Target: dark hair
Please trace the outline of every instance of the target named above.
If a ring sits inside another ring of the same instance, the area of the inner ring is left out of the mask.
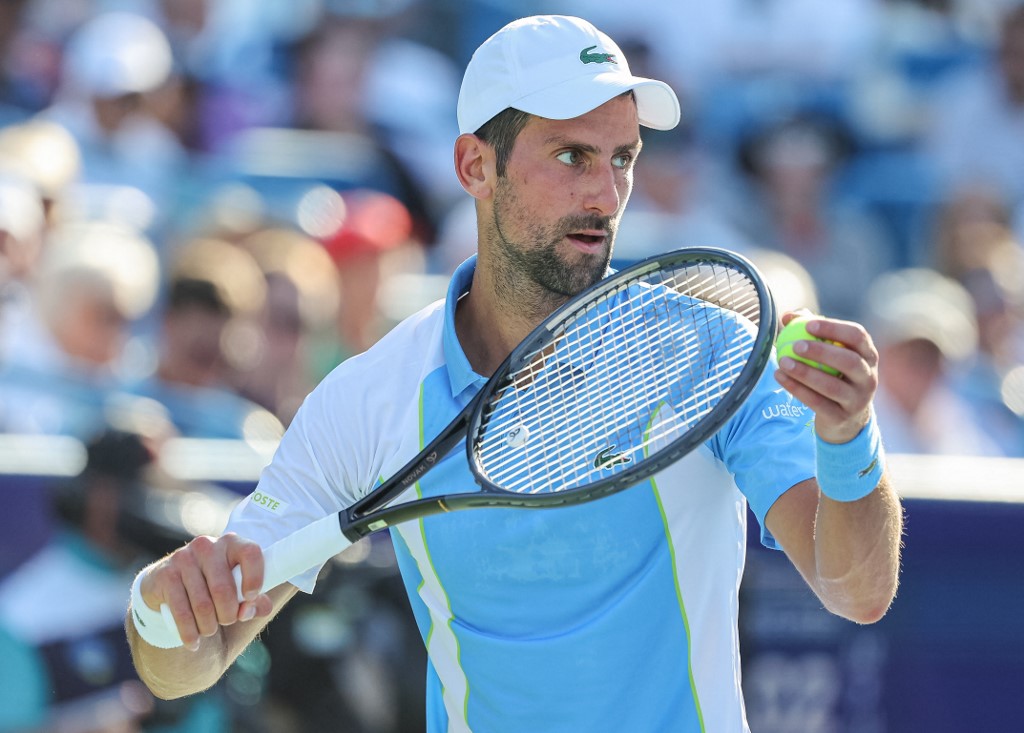
[[[171,283],[167,299],[167,312],[178,312],[191,308],[196,308],[211,313],[222,315],[231,315],[231,309],[218,288],[212,281],[188,277],[181,277],[176,279]]]
[[[499,177],[505,177],[507,166],[516,138],[533,115],[514,108],[507,108],[489,120],[475,132],[475,135],[494,149],[496,158],[496,172]]]
[[[86,495],[93,481],[105,479],[114,482],[123,494],[136,491],[145,470],[156,459],[139,434],[114,428],[104,428],[93,437],[86,446],[86,464],[77,478],[59,482],[51,488],[54,512],[59,520],[73,527],[81,527],[85,517]]]

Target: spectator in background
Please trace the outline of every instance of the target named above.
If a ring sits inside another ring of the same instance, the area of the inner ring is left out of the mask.
[[[36,187],[44,209],[44,229],[55,228],[62,215],[62,203],[68,190],[79,177],[81,170],[81,155],[77,144],[69,132],[60,125],[40,119],[34,119],[0,129],[0,170],[26,180]]]
[[[66,44],[62,62],[60,84],[53,104],[41,113],[42,118],[64,126],[76,140],[82,155],[82,182],[89,184],[127,186],[140,190],[151,199],[160,215],[167,215],[175,198],[179,178],[187,169],[188,155],[173,131],[150,109],[150,97],[174,80],[174,61],[167,38],[157,25],[141,16],[122,11],[96,15],[75,31]]]
[[[750,238],[729,220],[715,195],[724,181],[719,166],[696,145],[690,130],[654,131],[643,134],[645,157],[638,162],[642,175],[637,176],[629,208],[623,217],[620,227],[620,237],[615,256],[623,264],[660,252],[684,246],[708,246],[719,247],[742,253],[750,251],[754,245]]]
[[[743,201],[736,217],[737,226],[757,245],[782,252],[796,260],[810,273],[817,287],[823,315],[856,320],[861,317],[864,290],[873,279],[891,267],[893,255],[891,243],[880,223],[868,212],[853,202],[839,198],[833,188],[836,173],[846,154],[848,143],[836,123],[809,116],[797,116],[772,123],[750,136],[740,151],[740,164],[749,177],[749,197]]]
[[[884,273],[874,282],[864,295],[868,311],[865,318],[879,352],[879,386],[874,403],[880,426],[886,431],[886,449],[895,453],[966,455],[1001,455],[998,445],[987,435],[972,404],[957,393],[953,386],[955,371],[976,354],[978,339],[977,321],[970,295],[959,283],[929,268],[911,268]]]
[[[1001,190],[990,185],[983,184],[965,185],[947,193],[936,209],[929,240],[924,248],[930,258],[927,264],[955,279],[960,278],[966,271],[985,264],[989,259],[990,252],[998,240],[1013,236],[1011,232],[1011,211],[1009,203]]]
[[[244,319],[253,317],[264,304],[265,286],[260,270],[249,254],[235,245],[212,239],[196,239],[180,248],[172,265],[159,323],[157,364],[153,373],[128,385],[127,390],[134,394],[154,399],[168,410],[170,420],[185,437],[235,439],[249,438],[278,439],[282,431],[280,423],[264,409],[237,394],[230,386],[232,328]]]
[[[40,263],[30,283],[30,303],[23,316],[2,335],[3,368],[0,372],[0,430],[7,432],[66,434],[87,437],[102,421],[107,402],[117,387],[116,368],[129,324],[147,312],[156,297],[160,268],[154,246],[136,232],[112,225],[93,222],[63,225],[48,238]]]
[[[1010,3],[1002,16],[995,48],[989,61],[957,75],[937,95],[930,115],[931,127],[927,137],[927,153],[936,167],[939,180],[947,191],[978,183],[996,187],[1014,206],[1024,201],[1024,4]]]
[[[420,248],[414,237],[414,220],[407,208],[395,197],[375,191],[363,189],[346,192],[336,199],[328,198],[323,203],[326,212],[333,208],[336,226],[323,234],[322,240],[340,275],[341,301],[338,316],[338,334],[342,351],[340,358],[364,351],[376,342],[387,328],[382,312],[382,285],[394,273],[388,265],[402,266],[402,254],[410,254],[417,263],[414,268],[421,270],[424,266],[416,254]]]
[[[214,692],[183,702],[169,703],[156,700],[138,683],[123,636],[124,585],[139,566],[167,547],[156,539],[165,533],[144,510],[145,481],[153,461],[155,446],[138,434],[107,429],[89,442],[85,469],[77,479],[55,488],[53,502],[60,531],[39,551],[0,583],[0,732],[77,730],[83,733],[130,733],[141,731],[168,733],[221,733],[227,724],[224,704]]]
[[[567,6],[603,26],[620,28],[622,33],[641,33],[652,48],[659,66],[682,82],[684,90],[702,97],[723,92],[734,102],[766,96],[766,92],[792,92],[789,82],[805,88],[813,84],[839,87],[867,58],[879,19],[877,4],[851,0],[822,3],[805,0],[772,0],[758,3],[747,0],[722,0],[715,2],[684,0],[672,3],[646,2],[622,4],[571,0]]]
[[[233,381],[241,394],[266,408],[287,425],[308,393],[336,363],[333,359],[337,341],[340,294],[338,270],[323,245],[302,233],[286,228],[267,228],[244,238],[238,245],[253,256],[265,278],[266,296],[256,319],[260,344],[249,362],[236,369]],[[324,363],[324,351],[332,352],[329,363]]]
[[[301,129],[336,134],[335,145],[326,140],[322,141],[335,152],[358,148],[345,160],[338,160],[335,183],[339,189],[364,188],[386,193],[398,199],[411,215],[415,237],[422,242],[432,242],[435,233],[437,213],[432,211],[429,198],[401,159],[393,151],[386,137],[370,117],[367,110],[368,80],[384,28],[379,21],[334,15],[328,12],[320,24],[296,46],[294,92],[295,96],[294,125]],[[319,145],[317,156],[325,155],[324,145]]]
[[[205,77],[213,63],[212,56],[218,40],[212,24],[214,9],[210,0],[156,0],[141,7],[151,12],[150,18],[158,25],[167,38],[175,64],[173,73],[166,83],[147,94],[147,106],[151,113],[173,133],[183,147],[191,153],[205,152],[209,141],[205,137],[202,124],[210,91]]]
[[[435,221],[455,203],[463,200],[461,188],[454,177],[449,175],[450,142],[458,135],[457,121],[451,111],[455,106],[461,80],[460,70],[450,57],[409,38],[412,33],[422,37],[432,24],[436,31],[443,15],[436,3],[413,2],[418,8],[407,14],[403,22],[410,34],[393,33],[378,44],[368,71],[366,83],[366,113],[389,149],[401,160],[417,184]],[[442,32],[450,30],[448,25],[441,25]],[[416,109],[416,115],[409,115],[410,109]]]
[[[986,430],[998,444],[1002,453],[1008,456],[1024,457],[1024,274],[1016,244],[1005,240],[1009,246],[995,256],[989,264],[964,273],[961,281],[971,295],[978,316],[979,336],[979,349],[976,357],[955,382],[955,387],[973,406]]]
[[[5,360],[6,339],[22,328],[31,329],[33,307],[31,289],[46,238],[62,218],[61,207],[66,189],[78,174],[80,162],[77,145],[66,130],[56,124],[34,120],[0,129],[0,364]]]
[[[744,253],[761,272],[765,282],[773,294],[778,313],[782,314],[790,311],[805,310],[817,314],[822,312],[815,283],[808,272],[798,261],[783,253],[762,248],[754,248]]]
[[[964,286],[971,297],[977,317],[978,333],[978,352],[957,375],[955,387],[972,404],[980,422],[1006,455],[1024,456],[1024,248],[1010,229],[1008,211],[999,198],[986,191],[977,189],[963,192],[945,205],[939,215],[934,254],[938,269]]]
[[[27,293],[27,281],[38,259],[41,250],[45,223],[45,214],[42,201],[37,190],[29,181],[18,177],[0,175],[0,343],[3,337],[2,333],[10,328],[9,324],[20,317],[20,311],[26,307]],[[4,352],[0,348],[0,363],[4,357]]]

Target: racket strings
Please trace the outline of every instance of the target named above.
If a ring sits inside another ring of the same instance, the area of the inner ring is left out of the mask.
[[[633,388],[630,393],[620,395],[622,408],[617,413],[619,419],[606,418],[599,432],[606,435],[614,435],[625,428],[632,428],[634,434],[628,442],[630,447],[616,453],[621,458],[625,454],[640,454],[637,458],[644,457],[650,447],[659,445],[673,434],[685,429],[699,418],[714,404],[729,385],[723,382],[714,389],[707,389],[705,380],[699,389],[681,402],[672,403],[663,389],[659,394],[657,387],[667,387],[667,378],[659,385],[646,384],[649,389],[647,394],[637,393],[636,386],[639,381],[626,379],[624,384]],[[557,465],[565,467],[565,488],[570,488],[588,475],[590,466],[586,461],[572,460],[572,453],[578,449],[563,442],[555,445],[557,456],[545,455],[543,463],[553,462]],[[673,406],[674,422],[660,422],[660,429],[655,428],[645,431],[636,422],[636,407],[667,404]],[[578,405],[574,408],[547,416],[540,414],[540,421],[550,417],[552,425],[569,425],[592,412],[587,405]],[[540,484],[532,480],[530,491],[550,490],[547,483]],[[503,465],[492,465],[491,469],[495,471],[512,466],[512,459],[505,459]],[[590,448],[591,455],[601,447],[593,444]],[[559,478],[548,474],[549,483]],[[610,450],[620,446],[611,443]],[[595,464],[594,468],[607,468]],[[541,446],[548,445],[542,441]]]
[[[618,386],[630,388],[631,394],[636,395],[631,399],[625,394],[624,402],[628,404],[636,404],[641,402],[648,403],[653,399],[663,399],[666,395],[657,391],[658,388],[667,388],[672,378],[677,375],[668,372],[658,373],[660,382],[648,380],[645,384],[638,379],[616,380],[617,375],[612,371],[606,371],[604,375],[604,381],[610,384],[596,384],[600,388],[614,387],[613,382],[618,382]],[[639,344],[656,344],[663,334],[652,333],[650,328],[651,320],[642,321],[643,332],[638,332],[633,341],[623,342],[620,347],[635,353]],[[698,363],[695,359],[698,343],[693,337],[686,341],[684,353],[662,353],[662,359],[674,364]],[[700,381],[691,377],[689,382],[703,386],[683,402],[684,412],[691,405],[703,404],[708,400],[707,380]],[[662,340],[663,350],[666,345],[671,348],[677,344],[677,339],[666,341]],[[571,414],[566,417],[576,418],[581,416]],[[720,386],[717,392],[724,391]],[[646,391],[640,392],[641,386]],[[665,320],[655,319],[656,322]],[[705,328],[710,328],[706,323]]]
[[[538,360],[533,360],[528,368],[531,375],[528,380],[516,380],[538,384],[533,400],[519,400],[514,411],[509,410],[503,415],[504,421],[496,420],[489,430],[500,433],[503,426],[525,421],[557,425],[564,425],[580,418],[589,408],[582,398],[589,394],[615,388],[630,388],[635,397],[622,400],[627,404],[635,404],[638,400],[638,380],[631,379],[617,385],[616,374],[610,370],[598,368],[588,370],[588,379],[561,379],[556,382],[562,393],[556,400],[538,392],[543,389],[554,391],[551,380],[540,382],[539,375],[543,368],[537,368]],[[617,343],[623,353],[629,353],[636,357],[639,347],[654,342],[648,329],[646,337],[639,330],[629,339]],[[565,359],[571,364],[582,364],[587,357],[581,345],[583,338],[573,341]],[[580,321],[594,331],[595,319]],[[662,374],[663,386],[667,386],[670,374]],[[647,399],[651,397],[650,388],[657,385],[649,381]],[[620,315],[612,311],[609,315],[613,319]],[[602,337],[606,342],[609,337],[606,333]]]
[[[650,328],[650,320],[640,322],[645,327],[643,332],[634,331],[630,337],[618,342],[623,350],[635,356],[644,344],[654,345],[664,336],[663,332],[653,333]],[[682,354],[674,353],[662,358],[674,357],[677,364],[694,364],[701,346],[695,337],[686,340],[687,347]],[[729,362],[732,356],[737,363],[744,360],[749,353],[749,340],[745,339],[740,343],[735,343],[714,361]],[[638,386],[667,386],[674,374],[666,371],[658,373],[654,380],[650,379],[643,383],[639,380],[630,380],[619,387],[630,387],[635,394]],[[682,404],[699,404],[706,401],[706,395],[712,391],[720,392],[725,390],[720,386],[712,390],[706,379],[701,381],[692,380],[702,386]],[[594,385],[603,388],[612,386],[615,375],[609,371],[604,371],[602,377]],[[578,361],[584,359],[577,340],[577,353],[571,356]],[[563,410],[573,403],[569,399],[559,403]],[[674,346],[677,340],[673,339],[669,341],[661,341],[662,345]],[[722,323],[721,313],[702,309],[705,314],[718,313],[718,320]],[[710,321],[706,321],[703,330],[707,333],[711,328]],[[644,401],[649,401],[651,397],[649,392],[644,395]],[[556,413],[545,417],[558,417]],[[588,325],[592,327],[594,322],[589,320]],[[574,387],[580,382],[573,382]]]
[[[477,447],[481,466],[492,482],[506,490],[533,493],[577,488],[625,467],[672,442],[709,412],[735,381],[749,357],[754,339],[752,330],[741,325],[743,320],[756,324],[760,306],[758,290],[743,273],[718,264],[702,264],[628,281],[571,317],[558,334],[554,351],[548,345],[526,360],[523,368],[509,376],[509,387],[496,393],[486,412]],[[520,436],[523,444],[514,446],[508,435]],[[673,419],[654,420],[659,411]]]
[[[541,441],[540,446],[544,454],[542,465],[552,465],[552,461],[557,461],[560,465],[577,466],[573,474],[580,474],[580,461],[569,461],[570,456],[565,455],[572,452],[572,446],[564,442],[552,444],[548,441]],[[566,420],[571,420],[583,417],[585,411],[580,408],[580,404],[586,404],[577,399],[575,409],[562,409],[561,414],[539,415],[542,420],[550,419],[557,424],[560,423],[564,425]],[[622,383],[634,388],[630,392],[635,395],[643,395],[643,404],[651,404],[651,389],[648,383],[646,394],[640,392],[636,387],[640,381],[630,377]],[[605,381],[610,384],[600,384],[596,385],[602,389],[613,386],[612,382],[621,381],[615,379],[614,371],[605,371]],[[637,397],[626,397],[620,401],[630,409],[641,403]],[[706,401],[706,394],[699,392],[690,397],[687,402],[695,404]],[[655,443],[664,436],[660,433],[653,433],[647,436],[647,443]],[[530,483],[534,486],[533,490],[551,490],[546,484],[538,484],[531,476]],[[622,423],[610,422],[605,425],[605,431],[621,427]],[[530,416],[520,408],[517,413],[518,419],[525,419]],[[650,329],[646,328],[648,341],[652,342]],[[557,455],[553,456],[549,454],[552,447],[557,450]],[[634,451],[645,447],[645,445],[635,445]],[[537,371],[533,368],[537,363],[536,361],[531,364],[531,371]],[[580,380],[575,380],[570,383],[577,386]],[[590,319],[589,324],[592,329],[594,321]],[[530,381],[535,381],[537,377],[532,375]],[[566,400],[567,405],[573,404],[571,400]],[[658,402],[663,401],[663,396],[659,396]],[[628,415],[633,413],[627,411],[621,414]],[[662,381],[666,381],[669,375],[665,375]],[[656,323],[665,319],[655,319]],[[644,325],[649,325],[650,321],[646,321]],[[559,384],[564,384],[564,380],[560,380]],[[543,401],[542,395],[537,401]],[[491,470],[497,470],[493,465]],[[675,342],[669,341],[670,346]],[[630,348],[627,341],[626,346]]]

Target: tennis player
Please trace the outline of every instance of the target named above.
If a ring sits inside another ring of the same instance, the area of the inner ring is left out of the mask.
[[[784,550],[828,610],[859,623],[874,622],[885,614],[897,587],[902,512],[884,470],[884,456],[872,412],[878,355],[862,326],[818,318],[811,331],[846,346],[811,343],[805,356],[838,369],[843,379],[788,359],[768,371],[739,413],[709,442],[652,480],[598,502],[545,512],[481,509],[401,524],[391,531],[412,607],[428,651],[428,730],[521,733],[525,731],[745,731],[737,626],[737,593],[744,564],[747,506],[754,510],[764,545]],[[132,599],[150,613],[168,603],[185,647],[161,650],[145,641],[147,632],[130,612],[126,627],[139,675],[159,697],[180,697],[211,686],[297,590],[312,592],[318,568],[262,595],[262,547],[356,500],[396,471],[461,410],[512,348],[553,309],[607,273],[617,226],[630,195],[643,126],[669,130],[680,120],[676,94],[663,82],[633,76],[617,44],[582,19],[542,15],[512,22],[481,45],[466,69],[458,105],[460,131],[454,147],[455,172],[477,206],[478,253],[453,274],[447,299],[404,321],[369,351],[342,363],[306,400],[252,496],[240,504],[222,538],[201,537],[139,574]],[[423,495],[475,490],[463,453],[457,449],[414,487]],[[238,603],[230,570],[240,564],[246,601]]]

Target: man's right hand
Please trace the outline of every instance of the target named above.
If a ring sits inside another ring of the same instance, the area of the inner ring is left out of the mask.
[[[184,646],[193,651],[199,649],[201,638],[215,636],[223,627],[272,614],[273,604],[268,596],[259,592],[263,582],[264,565],[262,551],[257,544],[229,533],[217,538],[200,536],[148,568],[140,586],[141,597],[150,609],[157,610],[165,603],[169,606]],[[232,570],[236,565],[241,569],[243,602],[239,601]]]

